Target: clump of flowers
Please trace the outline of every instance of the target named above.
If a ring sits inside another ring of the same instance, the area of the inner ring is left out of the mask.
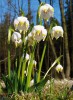
[[[21,34],[18,32],[14,32],[12,35],[12,42],[14,42],[16,47],[20,45],[21,43],[22,45]]]
[[[39,9],[39,17],[42,19],[49,20],[52,16],[53,18],[54,13],[54,9],[51,5],[47,4],[42,5]]]
[[[63,37],[63,28],[60,26],[54,26],[52,29],[51,34],[52,40],[54,38],[58,39],[59,37]]]
[[[21,91],[28,91],[32,89],[33,88],[34,90],[36,85],[36,90],[37,88],[37,87],[43,83],[45,86],[45,82],[48,80],[45,80],[45,78],[48,73],[51,69],[52,68],[54,67],[57,62],[59,62],[58,58],[55,62],[48,70],[42,79],[41,74],[41,72],[44,59],[47,46],[46,41],[47,43],[48,38],[46,38],[47,36],[48,30],[51,29],[51,26],[49,26],[49,29],[47,29],[44,27],[43,22],[42,24],[40,23],[42,22],[46,20],[46,21],[50,19],[52,16],[53,18],[54,10],[52,6],[48,4],[45,4],[41,6],[40,7],[37,14],[40,14],[37,16],[38,21],[37,19],[38,25],[32,26],[31,24],[29,28],[29,23],[29,22],[27,18],[23,16],[21,16],[17,17],[14,21],[14,24],[15,30],[11,28],[9,29],[8,34],[8,73],[7,77],[4,77],[4,80],[6,84],[4,85],[6,85],[6,89],[8,92],[9,93],[17,93]],[[60,36],[63,37],[63,30],[61,26],[56,26],[52,28],[51,34],[52,40],[55,37],[57,40]],[[11,46],[10,42],[11,42],[10,40],[15,43],[16,48],[15,49],[15,56],[14,69],[12,72],[11,68],[10,53],[11,49],[10,51],[10,44]],[[39,62],[36,62],[35,59],[36,58],[35,56],[37,44],[41,41],[43,40],[44,41],[45,39],[44,45],[41,57],[40,56]],[[57,73],[62,72],[63,68],[59,63],[56,67]],[[35,85],[34,86],[34,87],[30,87],[31,83],[37,84]],[[38,65],[38,70],[36,70],[36,65]],[[21,48],[17,48],[17,47],[21,45]],[[34,70],[34,74],[32,77],[32,73]],[[45,19],[42,21],[41,20],[41,19]],[[28,34],[23,34],[23,33],[27,33]],[[42,25],[39,25],[39,23],[41,24]],[[50,35],[49,33],[48,37]],[[13,31],[13,35],[12,33]],[[39,16],[39,19],[38,17]],[[29,32],[28,30],[29,29]],[[41,84],[38,84],[39,83]]]
[[[20,30],[27,32],[27,31],[29,27],[29,22],[27,18],[23,16],[19,16],[21,17],[17,17],[14,21],[14,26],[17,31],[17,29]]]
[[[63,68],[61,64],[59,64],[56,66],[56,70],[58,73],[63,71]]]

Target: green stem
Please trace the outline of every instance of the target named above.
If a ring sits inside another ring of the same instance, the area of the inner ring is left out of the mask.
[[[22,68],[22,79],[21,77],[22,84],[24,79],[24,74],[26,66],[26,60],[24,60]]]
[[[31,55],[31,58],[28,68],[27,80],[26,87],[26,91],[27,91],[30,85],[31,77],[32,70],[33,66],[33,62],[34,54],[33,52]]]
[[[21,57],[20,60],[18,71],[18,81],[20,77],[20,75],[21,67],[23,59],[23,57]]]
[[[11,28],[9,28],[8,33],[8,75],[10,79],[10,70],[11,66],[10,53],[10,45],[11,33]]]
[[[40,6],[38,8],[36,19],[37,26],[38,24],[42,25],[42,20],[43,19],[39,18],[39,10],[41,6],[41,3]]]
[[[10,54],[10,46],[8,46],[8,75],[10,79],[10,71],[11,65]]]
[[[38,83],[40,81],[40,77],[42,66],[45,54],[46,49],[46,45],[45,43],[44,47],[41,59],[39,66],[39,70],[37,80]]]
[[[16,50],[16,54],[15,61],[15,69],[17,72],[19,65],[19,48],[17,46]]]
[[[22,36],[22,56],[19,61],[20,61],[18,71],[18,80],[20,77],[21,67],[23,62],[24,56],[23,58],[24,52],[24,45],[25,33],[23,33]]]

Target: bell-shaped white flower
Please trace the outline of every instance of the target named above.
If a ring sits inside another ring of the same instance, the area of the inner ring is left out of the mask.
[[[28,42],[28,46],[33,46],[33,45],[35,41],[32,33],[30,32],[25,38],[25,43],[24,43],[25,45],[27,41]]]
[[[20,45],[21,43],[22,45],[21,34],[18,32],[14,32],[12,35],[12,42],[14,42],[16,47]]]
[[[42,19],[49,20],[52,16],[53,18],[54,13],[54,9],[51,5],[47,4],[42,5],[39,9],[39,17]]]
[[[33,45],[34,41],[35,41],[33,37],[33,34],[30,32],[27,37],[28,45],[29,46]]]
[[[56,26],[52,28],[51,34],[52,40],[54,38],[58,39],[59,37],[63,37],[63,28],[60,26]]]
[[[56,66],[56,70],[58,73],[63,71],[63,68],[61,64],[59,64]]]
[[[40,42],[42,39],[44,41],[47,35],[47,30],[43,27],[45,26],[37,25],[35,26],[34,26],[31,33],[32,33],[34,39],[38,42]]]
[[[34,84],[34,80],[33,78],[30,82],[30,86],[33,86]]]
[[[29,53],[28,55],[27,52],[25,58],[27,62],[30,58]]]
[[[28,30],[29,26],[29,22],[27,18],[23,16],[19,16],[21,17],[17,17],[14,21],[14,26],[16,30],[18,29],[20,31],[25,31],[26,32]]]
[[[28,61],[30,60],[30,56],[27,52],[24,57],[24,53],[22,56],[24,58],[25,56],[25,60]]]

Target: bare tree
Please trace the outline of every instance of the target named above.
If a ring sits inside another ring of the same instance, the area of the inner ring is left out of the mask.
[[[73,5],[72,2],[73,4],[72,0],[70,0],[70,14],[71,22],[71,26],[72,38],[72,43],[71,41],[72,45],[71,43],[72,47],[72,51],[71,56],[72,62],[71,66],[72,64],[71,68],[72,66],[72,72],[73,70],[73,42],[72,44],[73,40],[73,12],[72,7],[73,9]]]
[[[61,12],[62,22],[64,30],[64,46],[65,52],[66,58],[65,56],[66,60],[65,64],[66,66],[66,77],[69,78],[70,76],[70,58],[68,44],[68,40],[67,31],[65,18],[64,14],[63,1],[61,0],[59,0],[60,10]]]
[[[30,4],[31,0],[28,0],[28,15],[27,16],[29,21],[31,22],[32,17],[31,12]]]

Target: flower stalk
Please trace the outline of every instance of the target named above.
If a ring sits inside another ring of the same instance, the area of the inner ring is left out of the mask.
[[[41,72],[42,66],[45,54],[46,50],[46,45],[45,43],[42,55],[41,60],[39,64],[39,68],[38,72],[37,83],[41,80],[40,79],[41,74],[40,76]]]
[[[10,79],[10,74],[11,66],[10,53],[10,45],[11,33],[11,26],[8,31],[8,76]]]

